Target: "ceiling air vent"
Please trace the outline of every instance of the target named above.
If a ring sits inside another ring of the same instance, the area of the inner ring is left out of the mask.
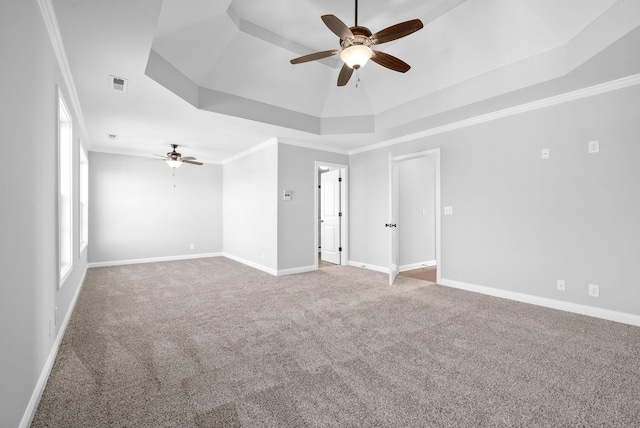
[[[126,93],[128,88],[128,79],[123,78],[111,75],[109,77],[109,86],[112,90]]]

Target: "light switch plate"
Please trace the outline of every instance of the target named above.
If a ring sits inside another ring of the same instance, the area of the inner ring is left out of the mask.
[[[565,291],[565,281],[563,280],[557,280],[557,290],[560,291]]]

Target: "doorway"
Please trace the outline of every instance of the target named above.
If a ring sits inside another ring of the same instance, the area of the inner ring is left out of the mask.
[[[348,221],[347,196],[348,188],[347,183],[348,175],[348,169],[346,165],[315,161],[315,209],[314,252],[316,252],[315,267],[324,266],[342,265],[347,264]]]
[[[420,268],[435,271],[435,282],[439,282],[441,273],[440,264],[440,148],[396,157],[389,154],[389,222],[385,225],[389,230],[390,261],[389,266],[389,284],[393,284],[394,280],[401,271],[409,271]],[[423,240],[427,240],[434,246],[430,249],[425,246]],[[405,244],[404,261],[401,253],[403,239]],[[400,173],[403,166],[405,174]],[[401,179],[406,180],[401,186]],[[416,191],[420,193],[409,194]],[[420,202],[421,197],[425,202]],[[419,235],[419,240],[414,238]],[[403,197],[405,202],[401,203]]]

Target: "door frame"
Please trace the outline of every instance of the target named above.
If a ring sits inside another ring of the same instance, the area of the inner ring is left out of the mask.
[[[423,157],[435,156],[435,242],[436,264],[436,282],[440,283],[442,274],[441,255],[441,153],[440,148],[437,148],[403,155],[394,156],[389,152],[389,167],[390,181],[392,176],[392,164]],[[391,213],[392,193],[392,186],[390,182],[389,195],[389,209]],[[391,272],[391,267],[392,261],[390,256],[389,265],[389,272]],[[389,245],[391,254],[392,248],[391,235]]]
[[[319,200],[319,175],[321,166],[326,166],[332,169],[337,169],[344,170],[344,176],[342,176],[343,186],[341,197],[343,204],[341,207],[342,216],[341,241],[342,246],[341,259],[341,265],[346,265],[348,262],[348,251],[349,247],[348,242],[349,213],[348,206],[348,165],[329,162],[317,161],[314,162],[314,210],[313,214],[314,234],[314,245],[313,249],[314,259],[314,269],[318,270],[318,238],[319,230],[318,226]]]

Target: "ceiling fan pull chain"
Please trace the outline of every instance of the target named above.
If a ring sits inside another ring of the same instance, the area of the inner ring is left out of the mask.
[[[174,189],[176,187],[175,182],[175,170],[176,168],[175,167],[171,169],[173,169],[173,185]]]

